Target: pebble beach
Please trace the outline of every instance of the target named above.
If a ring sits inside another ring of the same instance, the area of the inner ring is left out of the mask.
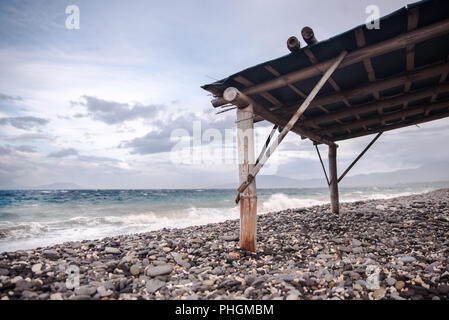
[[[172,228],[144,233],[65,243],[48,247],[0,253],[0,300],[24,299],[50,300],[173,299],[202,300],[240,299],[283,300],[349,300],[353,299],[372,300],[444,300],[449,298],[449,188],[426,193],[396,198],[342,203],[340,215],[330,213],[329,204],[262,214],[258,216],[258,247],[256,253],[248,253],[239,249],[238,235],[239,221],[235,220],[180,229]]]

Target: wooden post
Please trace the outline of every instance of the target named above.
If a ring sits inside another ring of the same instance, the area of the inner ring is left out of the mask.
[[[237,138],[238,150],[239,172],[239,180],[240,184],[244,183],[255,164],[254,145],[253,118],[253,105],[250,104],[242,108],[237,108]],[[240,247],[248,251],[252,252],[256,252],[256,228],[257,202],[256,183],[254,178],[246,190],[240,195]]]
[[[331,209],[332,212],[338,214],[339,212],[339,197],[338,188],[337,165],[337,147],[335,146],[330,145],[328,154],[329,162],[330,187],[330,191]]]

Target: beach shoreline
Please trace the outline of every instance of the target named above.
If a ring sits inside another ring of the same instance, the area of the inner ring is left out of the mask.
[[[449,241],[446,236],[449,229],[449,188],[426,193],[394,198],[342,203],[340,215],[330,213],[329,204],[268,213],[258,216],[258,251],[254,254],[247,253],[238,248],[239,220],[233,220],[178,229],[168,228],[150,232],[65,243],[42,248],[0,253],[0,299],[83,299],[262,299],[266,300],[327,299],[449,299]]]

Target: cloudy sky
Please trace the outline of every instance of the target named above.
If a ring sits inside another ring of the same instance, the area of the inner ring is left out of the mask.
[[[0,6],[0,187],[36,186],[60,182],[72,182],[84,187],[105,188],[194,188],[223,184],[238,180],[236,166],[232,161],[235,151],[232,136],[235,125],[235,113],[231,112],[216,116],[210,104],[210,96],[199,86],[219,79],[249,66],[286,54],[285,41],[291,35],[298,35],[301,28],[307,24],[314,28],[317,38],[323,40],[365,22],[365,8],[374,1],[301,1],[297,0],[181,1],[75,1],[15,1],[3,0]],[[449,149],[443,147],[449,137],[448,120],[434,122],[386,133],[360,163],[353,170],[351,174],[391,171],[449,159]],[[311,144],[291,134],[263,173],[300,178],[322,177],[321,169]],[[372,137],[366,137],[339,143],[340,170],[349,163]],[[80,28],[70,30],[65,27],[67,5],[77,5],[80,10]],[[383,16],[405,5],[408,1],[376,0]],[[193,152],[173,151],[176,146],[192,146],[195,142],[185,136],[200,132],[203,147],[194,146]],[[259,123],[257,129],[259,146],[270,130],[269,124]]]

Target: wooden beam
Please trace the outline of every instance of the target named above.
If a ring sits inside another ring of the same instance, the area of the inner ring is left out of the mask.
[[[445,111],[438,114],[425,117],[413,120],[408,120],[392,125],[387,125],[380,127],[367,130],[366,131],[342,135],[337,137],[332,140],[334,141],[340,141],[359,137],[372,134],[377,133],[381,131],[384,132],[410,126],[437,120],[449,117],[449,111]]]
[[[339,196],[338,187],[337,164],[337,148],[334,146],[329,146],[328,155],[329,166],[330,184],[329,183],[330,189],[330,193],[331,211],[336,214],[340,213],[339,212]]]
[[[343,60],[347,53],[346,51],[342,51],[329,69],[325,73],[318,82],[312,90],[306,99],[299,107],[297,111],[283,128],[277,138],[266,152],[264,156],[260,159],[259,163],[255,166],[249,175],[245,183],[242,183],[238,189],[239,194],[236,200],[238,203],[239,196],[247,187],[251,182],[252,180],[257,174],[285,137],[294,126],[298,120],[308,107],[310,103],[315,97],[338,66]],[[224,96],[229,89],[233,92],[229,95],[232,99],[232,96],[238,96],[238,91],[234,88],[227,88],[225,92]],[[335,144],[332,146],[336,148]],[[229,99],[226,100],[230,101]]]
[[[318,145],[316,144],[314,144],[315,148],[317,153],[323,170],[326,180],[328,187],[330,186],[330,182],[324,165],[319,149]]]
[[[268,121],[281,127],[283,127],[287,124],[287,120],[281,118],[257,103],[249,97],[235,89],[237,93],[235,97],[224,97],[219,98],[224,100],[229,99],[229,102],[239,107],[244,107],[248,105],[248,104],[252,104],[253,106],[255,117],[259,116]],[[334,142],[323,138],[315,134],[311,131],[305,128],[300,127],[297,125],[292,128],[292,131],[296,133],[302,137],[306,137],[315,142],[324,144],[329,145],[334,145]]]
[[[269,93],[267,92],[263,92],[259,94],[275,106],[277,107],[281,107],[283,105],[282,104],[279,100]],[[238,76],[233,79],[236,81],[247,87],[253,86],[255,84],[242,76]]]
[[[317,98],[309,105],[312,107],[334,103],[346,99],[367,94],[373,91],[378,91],[394,87],[402,84],[408,81],[414,81],[421,80],[446,73],[449,71],[449,62],[439,64],[430,66],[385,79],[381,79],[374,82],[363,85],[353,89],[342,92],[332,94]],[[229,103],[222,97],[216,97],[211,102],[214,107],[220,107]],[[275,110],[275,112],[280,112],[284,113],[289,112],[293,112],[296,105],[285,106],[280,109]]]
[[[420,8],[416,7],[409,10],[408,20],[407,31],[410,32],[416,29],[418,25],[419,13],[419,9]],[[410,44],[406,46],[406,70],[409,71],[413,70],[415,67],[414,59],[415,57],[415,44]],[[411,86],[411,82],[406,82],[404,87],[404,91],[407,92],[410,90]],[[406,104],[404,107],[406,108]]]
[[[304,51],[312,64],[316,64],[319,62],[318,60],[309,48],[305,48]],[[333,88],[335,92],[340,92],[341,90],[337,83],[335,81],[331,76],[328,80],[329,83]],[[341,100],[344,102],[346,106],[350,107],[351,106],[349,102],[345,99]]]
[[[371,59],[368,57],[364,59],[363,60],[364,67],[368,75],[368,80],[373,83],[376,79],[374,70],[372,66]],[[366,42],[362,27],[355,29],[356,42],[358,47],[362,48],[366,46]],[[378,91],[373,91],[372,93],[375,99],[378,100],[380,99],[380,95],[379,95]]]
[[[250,104],[243,108],[237,108],[237,139],[238,149],[239,171],[239,178],[241,184],[246,180],[248,175],[255,165],[254,150],[254,138],[253,115],[253,106]],[[257,201],[256,182],[254,178],[247,188],[242,194],[240,204],[240,247],[248,251],[255,252],[256,250],[256,239]]]
[[[369,149],[376,141],[382,134],[384,132],[379,132],[374,138],[356,158],[341,175],[338,179],[338,184],[352,168],[358,161]]]
[[[348,124],[342,125],[337,125],[326,128],[319,131],[316,133],[324,136],[332,134],[341,131],[349,129],[353,130],[359,128],[363,125],[368,126],[373,125],[379,123],[383,123],[400,118],[405,118],[411,116],[418,115],[422,113],[429,113],[432,111],[447,108],[449,107],[449,101],[444,101],[431,104],[425,104],[417,106],[396,112],[391,113],[381,116],[371,117],[368,119],[361,121],[356,121]]]
[[[314,32],[311,27],[306,26],[301,30],[301,34],[305,42],[309,45],[311,45],[317,42],[317,40],[315,37]]]
[[[297,94],[300,96],[305,99],[307,96],[306,94],[291,84],[288,84],[288,87],[292,90]],[[271,66],[269,65],[265,65],[264,68],[275,76],[278,77],[282,76],[281,75],[278,71]]]
[[[278,128],[278,125],[274,125],[265,143],[262,148],[256,161],[255,164],[258,164],[266,150],[269,145],[272,138],[274,134]]]
[[[440,76],[439,83],[444,83],[448,75],[449,71],[449,70],[444,70],[441,74]],[[432,102],[436,101],[437,98],[439,93],[437,91],[431,98],[431,102]],[[449,60],[449,56],[448,56],[446,60]]]
[[[293,53],[298,52],[300,51],[301,47],[299,40],[294,36],[292,36],[288,38],[287,43],[287,47],[289,50],[289,51]]]
[[[408,81],[414,81],[426,79],[441,74],[441,73],[449,70],[449,63],[444,63],[417,70],[389,78],[375,81],[375,82],[366,84],[343,92],[331,94],[329,95],[317,98],[311,103],[311,107],[319,105],[325,105],[341,101],[345,98],[349,99],[353,97],[365,95],[373,91],[378,91],[394,87],[402,84]],[[288,114],[294,111],[294,105],[290,106],[286,106],[281,109],[273,111],[276,113]]]
[[[334,121],[336,119],[342,119],[347,117],[354,116],[373,111],[379,108],[386,108],[396,106],[407,102],[419,100],[424,98],[429,97],[442,92],[449,92],[449,83],[443,84],[436,87],[428,88],[405,94],[404,95],[392,98],[385,98],[378,102],[370,103],[350,109],[345,109],[341,111],[337,111],[329,114],[311,118],[309,118],[300,123],[305,126],[318,126],[323,123]]]
[[[394,38],[369,46],[362,48],[347,55],[344,61],[340,64],[340,68],[362,61],[367,58],[371,58],[408,46],[406,45],[415,44],[444,34],[449,31],[449,18],[435,24],[402,34]],[[316,76],[328,69],[332,64],[334,60],[328,60],[306,68],[286,74],[278,78],[250,87],[242,92],[248,95],[251,95],[281,87],[298,81]]]

